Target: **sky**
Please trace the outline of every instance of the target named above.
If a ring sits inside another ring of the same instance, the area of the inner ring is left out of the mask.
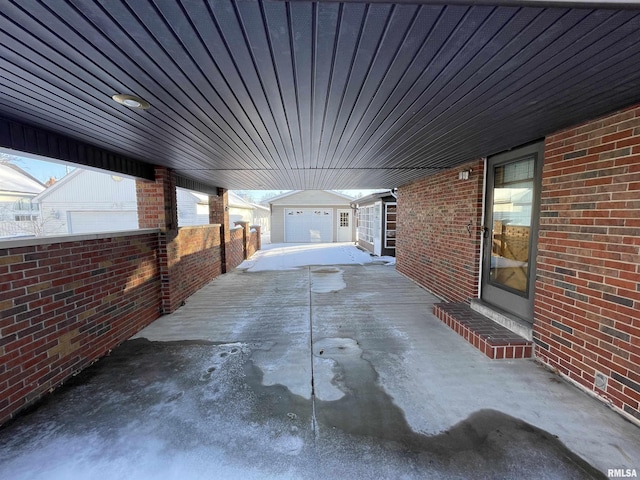
[[[68,173],[72,171],[74,167],[52,162],[44,161],[21,157],[13,157],[12,162],[23,170],[31,175],[43,183],[44,183],[52,177],[54,177],[58,180]]]

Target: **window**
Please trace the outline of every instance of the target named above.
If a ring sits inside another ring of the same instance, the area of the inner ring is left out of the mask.
[[[349,213],[347,212],[340,212],[339,225],[341,227],[349,227]]]
[[[39,211],[39,205],[32,203],[30,198],[22,198],[17,200],[14,204],[14,211],[18,212],[22,212]]]
[[[15,221],[36,221],[39,219],[39,215],[21,214],[23,215],[15,215]]]
[[[385,205],[385,248],[395,248],[396,244],[396,227],[397,203],[390,203]]]
[[[36,221],[40,218],[39,211],[39,205],[35,203],[32,203],[30,198],[22,198],[17,200],[16,200],[13,206],[14,220],[17,222],[25,222]]]
[[[375,205],[360,207],[358,213],[358,217],[359,221],[358,226],[358,233],[359,239],[372,244],[374,243],[374,225],[375,209]]]

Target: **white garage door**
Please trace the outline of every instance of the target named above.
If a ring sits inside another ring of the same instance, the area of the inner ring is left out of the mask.
[[[331,209],[285,209],[285,243],[333,242],[333,217]]]
[[[138,229],[138,220],[136,211],[68,211],[68,231],[75,234],[99,232],[111,231],[134,230]]]

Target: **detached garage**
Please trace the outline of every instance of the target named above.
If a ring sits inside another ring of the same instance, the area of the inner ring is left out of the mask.
[[[271,242],[276,243],[314,243],[337,242],[353,242],[355,237],[355,228],[353,218],[353,212],[350,204],[354,198],[332,191],[318,190],[307,190],[303,191],[294,191],[272,198],[268,202],[271,212]]]

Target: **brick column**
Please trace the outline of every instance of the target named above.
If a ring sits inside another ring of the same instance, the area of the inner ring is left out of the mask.
[[[257,234],[257,244],[256,248],[257,250],[261,250],[261,226],[259,225],[251,225],[250,228],[256,230]]]
[[[176,232],[178,223],[177,218],[177,202],[176,195],[175,178],[172,171],[164,167],[155,167],[155,182],[140,180],[136,180],[136,188],[138,208],[138,218],[139,228],[158,228],[164,232]]]
[[[226,254],[230,240],[229,222],[228,195],[228,189],[218,188],[218,196],[209,195],[209,220],[211,224],[220,224],[220,242],[221,264],[222,273],[225,273],[231,269],[228,257]]]
[[[242,226],[243,230],[243,258],[246,260],[249,256],[248,252],[249,252],[250,231],[249,222],[245,221],[238,221],[234,222],[234,226]]]
[[[173,301],[172,278],[170,273],[175,249],[173,243],[178,231],[177,210],[177,202],[175,182],[175,177],[172,171],[164,167],[155,167],[155,182],[136,180],[136,187],[138,210],[138,222],[140,228],[157,228],[161,230],[158,249],[158,262],[161,281],[162,313],[169,313],[176,308]]]

